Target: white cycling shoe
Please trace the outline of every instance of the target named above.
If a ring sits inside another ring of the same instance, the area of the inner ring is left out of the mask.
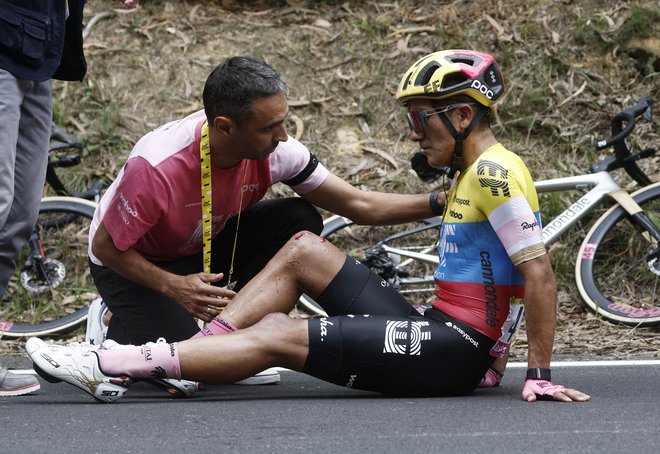
[[[29,338],[26,344],[27,353],[33,362],[35,371],[43,378],[52,383],[63,381],[77,387],[93,396],[97,401],[106,402],[113,402],[123,397],[131,383],[131,379],[127,376],[114,377],[106,375],[101,371],[97,354],[98,346],[75,343],[64,346],[48,344],[37,338]]]
[[[280,373],[278,372],[276,368],[269,368],[255,375],[239,381],[238,381],[233,384],[242,385],[261,385],[276,384],[281,381]]]
[[[85,341],[90,344],[97,345],[101,345],[104,340],[106,339],[108,328],[103,321],[103,317],[109,311],[103,300],[99,297],[92,301],[89,306],[86,330],[86,336]]]

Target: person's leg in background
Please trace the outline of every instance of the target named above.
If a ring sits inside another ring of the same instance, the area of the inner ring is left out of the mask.
[[[36,222],[45,178],[52,118],[51,81],[35,82],[16,78],[10,73],[0,69],[0,298],[5,293],[8,282],[15,270],[15,260],[21,248],[27,241]]]

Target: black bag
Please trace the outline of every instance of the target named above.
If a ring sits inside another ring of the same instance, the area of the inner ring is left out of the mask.
[[[70,1],[71,8],[69,20],[66,20],[66,37],[65,33],[65,5],[67,0],[32,1],[28,0],[0,0],[0,68],[7,70],[19,78],[37,81],[42,81],[52,78],[57,71],[57,78],[68,80],[81,80],[85,73],[86,67],[82,50],[82,16],[83,0]],[[65,47],[65,36],[67,43]]]

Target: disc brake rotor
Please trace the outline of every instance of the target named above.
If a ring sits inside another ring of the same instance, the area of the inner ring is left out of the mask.
[[[48,281],[37,275],[34,268],[21,273],[21,284],[27,291],[35,293],[40,293],[54,289],[62,283],[65,277],[66,273],[65,267],[63,263],[57,260],[48,258],[43,261],[43,267],[48,277]]]

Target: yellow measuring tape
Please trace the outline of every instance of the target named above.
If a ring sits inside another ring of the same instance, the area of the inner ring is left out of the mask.
[[[211,175],[210,148],[208,122],[205,122],[201,129],[200,149],[201,177],[202,222],[203,258],[203,269],[204,273],[210,274],[211,270],[211,251],[212,229],[212,196]]]
[[[201,176],[202,223],[203,257],[203,269],[204,273],[211,274],[211,268],[212,219],[212,188],[210,147],[208,122],[205,122],[201,129],[200,148]],[[237,222],[228,275],[227,288],[232,289],[236,283],[231,281],[236,250],[238,233],[243,201],[243,188],[246,182],[247,168],[247,160],[244,160],[243,168],[242,183],[239,189],[240,193],[239,206],[237,217]]]

